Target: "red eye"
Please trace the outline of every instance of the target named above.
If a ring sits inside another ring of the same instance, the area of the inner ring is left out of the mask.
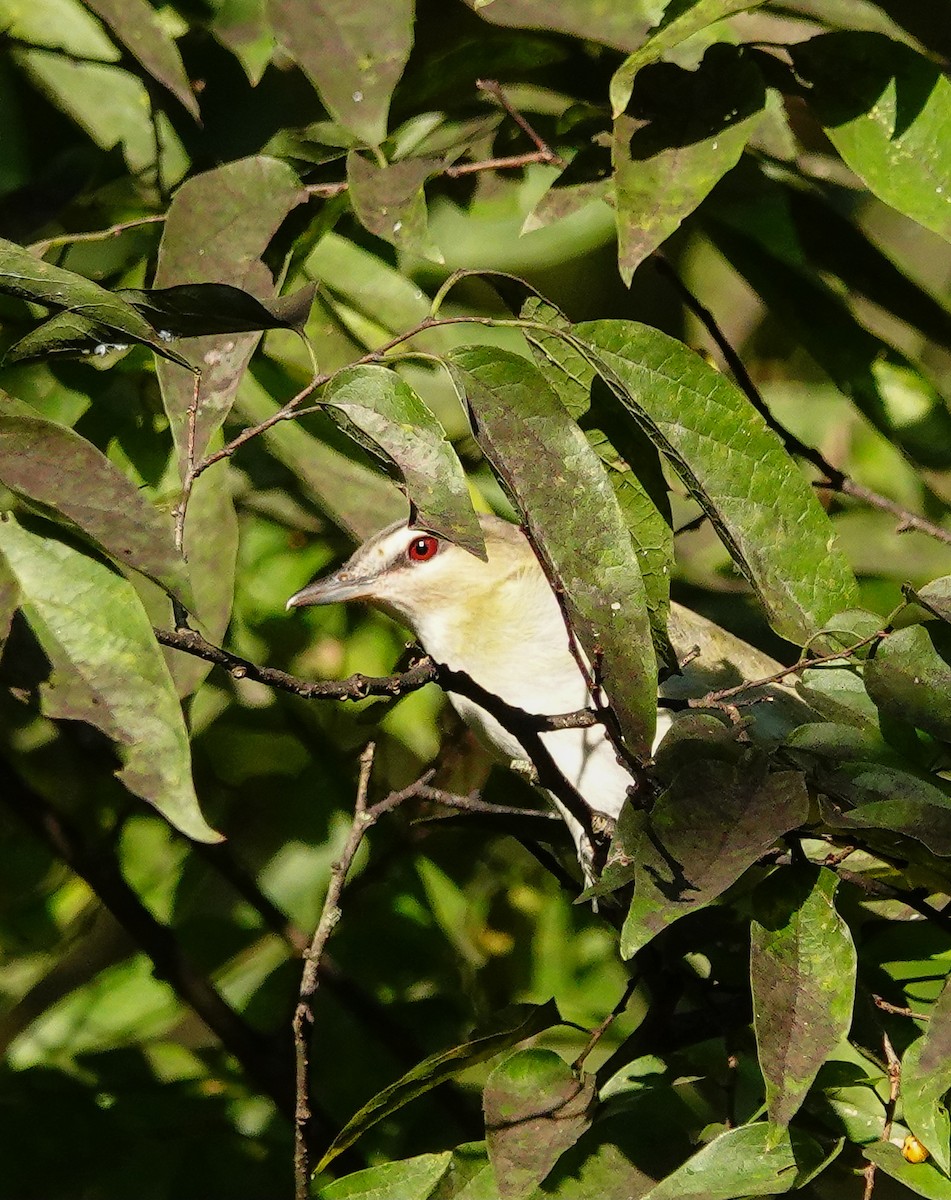
[[[439,540],[431,535],[422,535],[411,542],[408,548],[408,558],[414,562],[422,562],[433,558],[439,549]]]

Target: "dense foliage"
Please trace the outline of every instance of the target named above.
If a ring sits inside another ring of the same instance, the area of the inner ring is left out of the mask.
[[[1,1196],[19,1200],[258,1200],[285,1195],[413,1200],[807,1197],[951,1200],[951,866],[951,83],[951,32],[941,0],[553,0],[410,4],[409,0],[0,0],[0,826]],[[525,523],[605,690],[608,728],[634,759],[649,754],[660,668],[676,719],[606,849],[606,868],[584,899],[571,841],[524,780],[491,764],[442,703],[438,665],[404,653],[405,633],[380,614],[338,606],[285,614],[288,596],[411,505],[421,526],[479,552],[475,505]]]

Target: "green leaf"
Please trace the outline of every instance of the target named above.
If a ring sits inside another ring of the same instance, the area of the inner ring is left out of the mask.
[[[845,162],[881,200],[947,239],[951,239],[951,85],[938,65],[908,47],[877,33],[848,31],[825,34],[790,47],[795,71],[807,87],[807,102]]]
[[[534,1192],[536,1185],[543,1181],[563,1152],[573,1145],[591,1123],[591,1113],[596,1097],[595,1077],[583,1072],[579,1075],[554,1051],[538,1048],[519,1050],[508,1057],[493,1070],[486,1083],[483,1096],[488,1153],[503,1200],[521,1200]]]
[[[3,649],[9,634],[14,615],[21,603],[21,591],[16,577],[4,558],[0,554],[0,656],[2,656]]]
[[[642,575],[653,640],[659,663],[669,667],[675,663],[675,656],[669,642],[667,624],[670,609],[670,574],[673,563],[673,531],[667,487],[657,450],[636,425],[628,419],[611,391],[601,384],[594,368],[569,340],[554,331],[570,329],[567,321],[548,303],[536,297],[523,304],[521,314],[526,320],[552,326],[552,334],[528,325],[523,331],[540,371],[556,393],[570,416],[578,423],[605,468],[632,539]]]
[[[175,547],[170,520],[151,505],[136,486],[95,447],[68,427],[45,419],[31,407],[0,392],[0,481],[9,489],[72,523],[119,563],[144,573],[188,604],[188,590],[184,562]]]
[[[710,25],[735,13],[758,7],[766,0],[685,0],[685,3],[668,3],[663,19],[648,39],[633,52],[615,71],[610,84],[610,99],[615,119],[624,112],[632,95],[634,78],[643,67],[662,57],[666,52]]]
[[[616,116],[612,143],[614,204],[616,208],[619,270],[628,285],[636,268],[676,230],[727,171],[736,165],[763,108],[766,96],[763,81],[752,57],[744,51],[724,44],[712,45],[695,71],[688,71],[672,64],[656,65],[638,75],[626,113]]]
[[[367,230],[403,251],[440,263],[444,261],[442,254],[429,238],[424,183],[441,169],[444,160],[437,158],[406,158],[396,162],[380,165],[367,155],[352,151],[347,156],[347,175],[350,199],[357,217]]]
[[[584,323],[574,327],[575,340],[670,461],[692,495],[702,506],[737,564],[755,588],[776,633],[800,645],[833,613],[856,603],[857,589],[850,567],[836,544],[832,526],[804,476],[785,452],[780,441],[739,389],[675,339],[639,323],[613,320]],[[775,496],[783,495],[783,508],[776,510]]]
[[[773,1129],[764,1121],[725,1131],[702,1148],[669,1176],[645,1193],[641,1200],[732,1200],[743,1197],[780,1194],[802,1186],[822,1169],[841,1147],[840,1142],[830,1154],[810,1136],[796,1129],[783,1130],[777,1139]]]
[[[634,862],[635,893],[620,936],[622,955],[629,958],[672,922],[713,902],[787,832],[801,825],[808,816],[808,796],[802,774],[796,770],[768,774],[762,753],[750,751],[738,761],[721,761],[713,757],[690,760],[684,756],[684,766],[656,802],[651,814],[641,814],[639,835],[633,843],[618,846],[623,855]]]
[[[448,357],[450,371],[466,401],[478,442],[520,509],[550,576],[562,586],[571,624],[592,663],[600,657],[604,687],[617,712],[625,737],[635,753],[649,753],[656,717],[656,671],[643,579],[616,497],[600,463],[577,424],[570,419],[553,391],[530,361],[510,352],[474,346],[452,351]]]
[[[947,1178],[930,1162],[913,1164],[906,1161],[898,1147],[888,1142],[877,1142],[863,1148],[863,1153],[866,1159],[874,1163],[883,1171],[912,1192],[929,1200],[951,1200],[951,1181]]]
[[[393,0],[382,7],[373,0],[268,0],[268,11],[276,36],[312,82],[333,118],[371,146],[377,146],[386,138],[388,113],[393,90],[403,71],[413,45],[413,6],[410,0]]]
[[[0,291],[48,307],[67,310],[77,321],[88,322],[121,336],[111,339],[140,343],[148,346],[159,354],[188,368],[188,363],[164,343],[154,328],[126,301],[82,276],[44,262],[19,245],[0,238]],[[14,352],[10,356],[14,362],[18,355]]]
[[[115,35],[153,78],[165,86],[196,120],[200,117],[198,105],[176,45],[159,20],[155,11],[145,0],[85,0],[86,5],[107,24]]]
[[[866,664],[864,674],[866,689],[883,716],[909,722],[943,740],[951,740],[951,630],[943,623],[931,622],[926,625],[916,625],[897,631],[883,641]]]
[[[752,900],[751,948],[750,969],[757,1051],[766,1086],[766,1103],[770,1122],[783,1129],[795,1115],[821,1067],[848,1032],[852,1020],[857,958],[851,933],[833,905],[838,881],[833,871],[812,867],[779,869],[755,890]]]
[[[124,289],[117,293],[145,316],[155,328],[179,337],[251,332],[273,329],[293,329],[301,332],[307,321],[315,294],[315,285],[309,285],[290,295],[272,299],[260,300],[242,289],[225,283],[193,283],[164,288],[142,290]]]
[[[512,1006],[498,1016],[493,1029],[447,1051],[431,1056],[375,1096],[352,1117],[330,1145],[316,1169],[320,1171],[357,1140],[368,1129],[419,1096],[433,1089],[443,1082],[532,1036],[561,1023],[562,1019],[554,1000],[538,1005],[524,1004]]]
[[[387,1162],[340,1178],[320,1189],[316,1194],[319,1200],[427,1200],[450,1166],[452,1153],[447,1151],[439,1154],[421,1155],[411,1159]]]
[[[269,305],[273,302],[276,282],[261,257],[290,211],[307,199],[296,174],[286,164],[264,157],[249,157],[190,178],[174,195],[165,224],[155,280],[156,288],[164,289],[199,283],[213,270],[217,283],[234,286]],[[192,352],[202,369],[194,448],[196,459],[204,454],[210,439],[227,416],[241,378],[260,337],[257,332],[197,339]],[[188,438],[188,413],[194,397],[193,380],[164,365],[158,370],[163,400],[182,462]]]
[[[111,737],[123,765],[117,775],[127,788],[157,808],[171,824],[196,841],[214,842],[221,839],[201,816],[192,782],[188,736],[173,684],[145,613],[130,582],[97,559],[83,553],[49,532],[35,532],[9,516],[0,522],[0,551],[22,594],[21,609],[53,669],[48,682],[41,687],[41,710],[51,718],[84,721]]]
[[[951,1087],[951,986],[946,982],[936,1004],[931,1010],[924,1034],[907,1049],[902,1059],[901,1092],[903,1120],[931,1154],[936,1163],[946,1175],[951,1174],[951,1151],[949,1147],[951,1128],[945,1097]]]
[[[470,501],[464,471],[441,425],[412,389],[391,369],[374,364],[346,368],[331,379],[322,395],[320,402],[345,418],[345,428],[366,448],[381,455],[398,469],[419,526],[443,536],[484,559],[485,553],[484,539]]]
[[[925,610],[926,615],[924,619],[936,618],[947,623],[951,623],[951,576],[942,576],[915,590],[909,585],[902,588],[912,614],[916,605]],[[909,615],[906,609],[900,615],[903,621]]]
[[[624,50],[633,50],[642,44],[650,30],[661,18],[669,0],[630,0],[622,5],[600,0],[493,0],[488,4],[481,0],[466,0],[467,4],[485,21],[509,28],[545,29],[570,34]]]

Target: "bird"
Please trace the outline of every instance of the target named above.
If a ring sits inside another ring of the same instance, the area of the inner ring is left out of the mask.
[[[464,674],[480,688],[507,704],[534,716],[555,716],[593,707],[590,686],[576,656],[563,610],[526,534],[518,525],[491,514],[478,514],[487,554],[484,561],[447,539],[403,520],[390,525],[365,541],[339,569],[314,580],[287,600],[286,609],[353,601],[367,601],[410,629],[426,653],[439,665]],[[588,727],[547,730],[536,735],[569,790],[609,831],[637,782],[599,722]],[[528,774],[534,765],[521,737],[471,697],[448,690],[450,702],[484,745],[506,765]],[[566,803],[564,789],[545,789],[564,820],[575,843],[586,884],[596,879],[589,823],[578,820],[578,804]],[[658,738],[670,722],[662,717]]]

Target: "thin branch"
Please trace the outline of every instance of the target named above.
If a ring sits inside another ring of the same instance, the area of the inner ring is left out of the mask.
[[[926,518],[907,509],[900,504],[866,487],[833,468],[827,466],[826,471],[827,478],[816,482],[814,486],[835,491],[862,501],[870,506],[895,516],[899,521],[896,532],[918,531],[951,546],[951,531]]]
[[[892,1004],[879,995],[872,993],[872,999],[875,1005],[881,1010],[894,1015],[899,1015],[917,1020],[926,1021],[930,1020],[929,1015],[914,1012],[910,1008],[898,1006]]]
[[[563,167],[566,165],[562,159],[556,155],[527,120],[512,104],[507,97],[498,81],[479,78],[476,82],[476,89],[492,96],[503,108],[535,145],[538,152],[547,156],[546,161]]]
[[[564,165],[560,157],[547,148],[543,150],[538,150],[515,155],[495,157],[487,159],[450,165],[442,173],[449,178],[456,178],[489,170],[516,169],[532,164],[538,163],[546,165]]]
[[[571,1066],[577,1072],[613,1023],[625,1010],[634,992],[641,982],[640,973],[635,971],[629,978],[620,999],[611,1011],[592,1031],[588,1041]]]
[[[882,1032],[882,1041],[887,1067],[887,1073],[889,1080],[889,1096],[886,1103],[885,1116],[881,1140],[887,1142],[890,1137],[896,1107],[900,1091],[901,1071],[901,1063],[887,1034]],[[869,1162],[863,1172],[865,1183],[863,1200],[872,1200],[874,1190],[877,1166],[874,1162]]]
[[[59,235],[35,242],[25,247],[31,253],[41,258],[52,248],[79,243],[101,241],[117,236],[129,229],[155,223],[165,223],[168,214],[155,214],[115,224],[106,229],[81,233]]]

